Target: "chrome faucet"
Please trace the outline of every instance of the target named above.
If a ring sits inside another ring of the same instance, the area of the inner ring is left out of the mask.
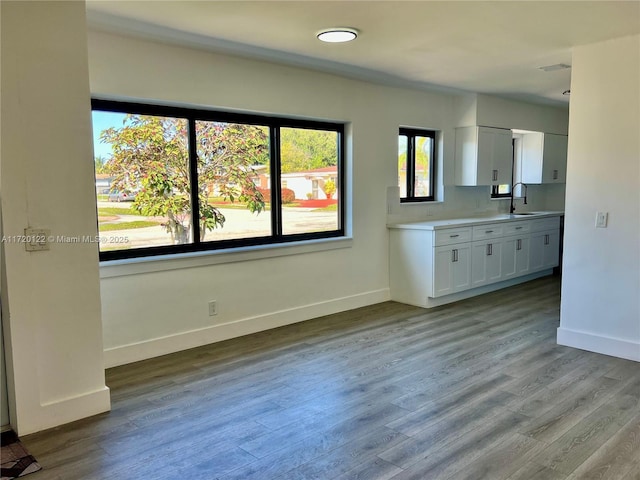
[[[510,206],[510,214],[513,214],[515,210],[514,201],[514,193],[516,186],[520,185],[524,186],[525,191],[524,194],[524,205],[528,204],[527,203],[527,191],[528,185],[522,182],[517,182],[511,187]]]

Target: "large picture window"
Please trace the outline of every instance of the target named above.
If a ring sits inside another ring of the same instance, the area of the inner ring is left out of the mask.
[[[344,236],[343,200],[344,194],[343,162],[344,126],[340,124],[112,101],[93,100],[94,157],[100,250],[100,260],[106,260],[297,241]]]
[[[412,202],[431,201],[435,200],[435,131],[400,128],[398,140],[398,181],[400,189],[400,202]]]

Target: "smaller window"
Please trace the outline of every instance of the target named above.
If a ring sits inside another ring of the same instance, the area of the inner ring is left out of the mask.
[[[503,184],[499,185],[493,185],[491,188],[491,198],[502,198],[506,197],[509,198],[511,194],[511,185],[507,184]]]
[[[400,190],[400,202],[410,202],[431,201],[435,200],[435,131],[400,128],[398,140],[398,179]]]

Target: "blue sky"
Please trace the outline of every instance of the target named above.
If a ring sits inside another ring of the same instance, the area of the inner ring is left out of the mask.
[[[94,154],[95,158],[99,156],[107,159],[111,157],[111,145],[100,142],[100,135],[102,131],[111,127],[121,127],[124,118],[126,114],[122,113],[96,111],[92,111],[93,132]]]

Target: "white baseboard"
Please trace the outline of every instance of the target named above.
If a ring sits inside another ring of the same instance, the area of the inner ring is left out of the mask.
[[[431,308],[455,302],[476,296],[481,295],[520,284],[539,278],[553,274],[553,269],[548,269],[531,274],[492,284],[474,288],[460,292],[436,298],[426,297],[426,303],[417,306],[427,308]]]
[[[94,391],[71,397],[44,403],[36,410],[24,415],[18,414],[17,418],[12,418],[12,425],[19,437],[51,428],[105,412],[109,411],[111,407],[110,400],[110,389],[106,386]]]
[[[567,329],[560,327],[557,330],[557,344],[567,346],[611,356],[640,362],[640,343],[632,342],[627,340],[591,334],[586,332]]]
[[[197,347],[261,331],[275,328],[323,316],[379,303],[390,300],[390,290],[386,288],[354,295],[302,306],[203,328],[179,333],[173,335],[151,339],[146,341],[110,348],[104,351],[105,368],[109,368]]]

